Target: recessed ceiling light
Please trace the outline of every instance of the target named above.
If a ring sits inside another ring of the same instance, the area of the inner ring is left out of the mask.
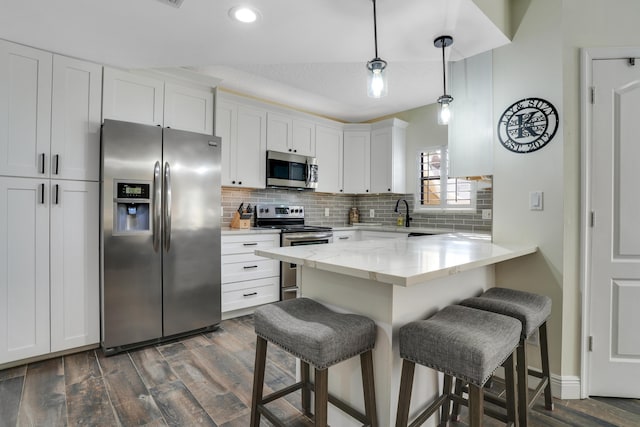
[[[256,21],[260,16],[259,12],[255,9],[249,7],[243,6],[239,6],[233,8],[229,10],[229,16],[233,19],[243,23],[251,23]]]

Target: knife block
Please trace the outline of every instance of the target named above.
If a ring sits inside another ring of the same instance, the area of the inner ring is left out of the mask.
[[[241,219],[241,215],[237,212],[234,212],[230,225],[231,228],[240,229],[249,229],[250,227],[251,219]]]

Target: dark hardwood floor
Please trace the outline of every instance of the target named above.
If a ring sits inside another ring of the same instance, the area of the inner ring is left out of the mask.
[[[0,426],[55,426],[78,425],[103,426],[197,426],[247,427],[249,420],[255,341],[251,316],[224,321],[217,331],[105,358],[100,350],[85,352],[0,371]],[[536,405],[531,417],[533,426],[640,426],[640,400],[595,398],[583,400],[556,401],[554,412],[546,411],[542,405]],[[279,389],[294,382],[295,358],[270,344],[265,382],[268,389]],[[299,414],[299,394],[295,393],[270,404],[272,409],[292,426],[311,426],[310,422]],[[487,426],[502,425],[487,418]],[[465,426],[463,421],[450,426]]]

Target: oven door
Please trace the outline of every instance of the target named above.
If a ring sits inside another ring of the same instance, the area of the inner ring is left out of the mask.
[[[327,244],[333,242],[332,232],[303,232],[299,233],[282,233],[282,246],[299,246],[306,245]],[[296,263],[281,262],[281,300],[297,298],[299,288],[297,285],[297,274]]]

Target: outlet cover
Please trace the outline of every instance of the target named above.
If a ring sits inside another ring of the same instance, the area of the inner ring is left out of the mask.
[[[370,218],[374,218],[375,217],[375,213],[374,209],[370,209],[369,212],[369,216]]]
[[[329,217],[330,215],[330,208],[325,208],[324,215],[325,217]]]
[[[490,209],[483,209],[482,212],[482,219],[484,220],[488,220],[492,219],[492,210]]]
[[[543,192],[541,191],[533,191],[529,193],[529,209],[532,210],[537,210],[542,211],[543,209]]]

